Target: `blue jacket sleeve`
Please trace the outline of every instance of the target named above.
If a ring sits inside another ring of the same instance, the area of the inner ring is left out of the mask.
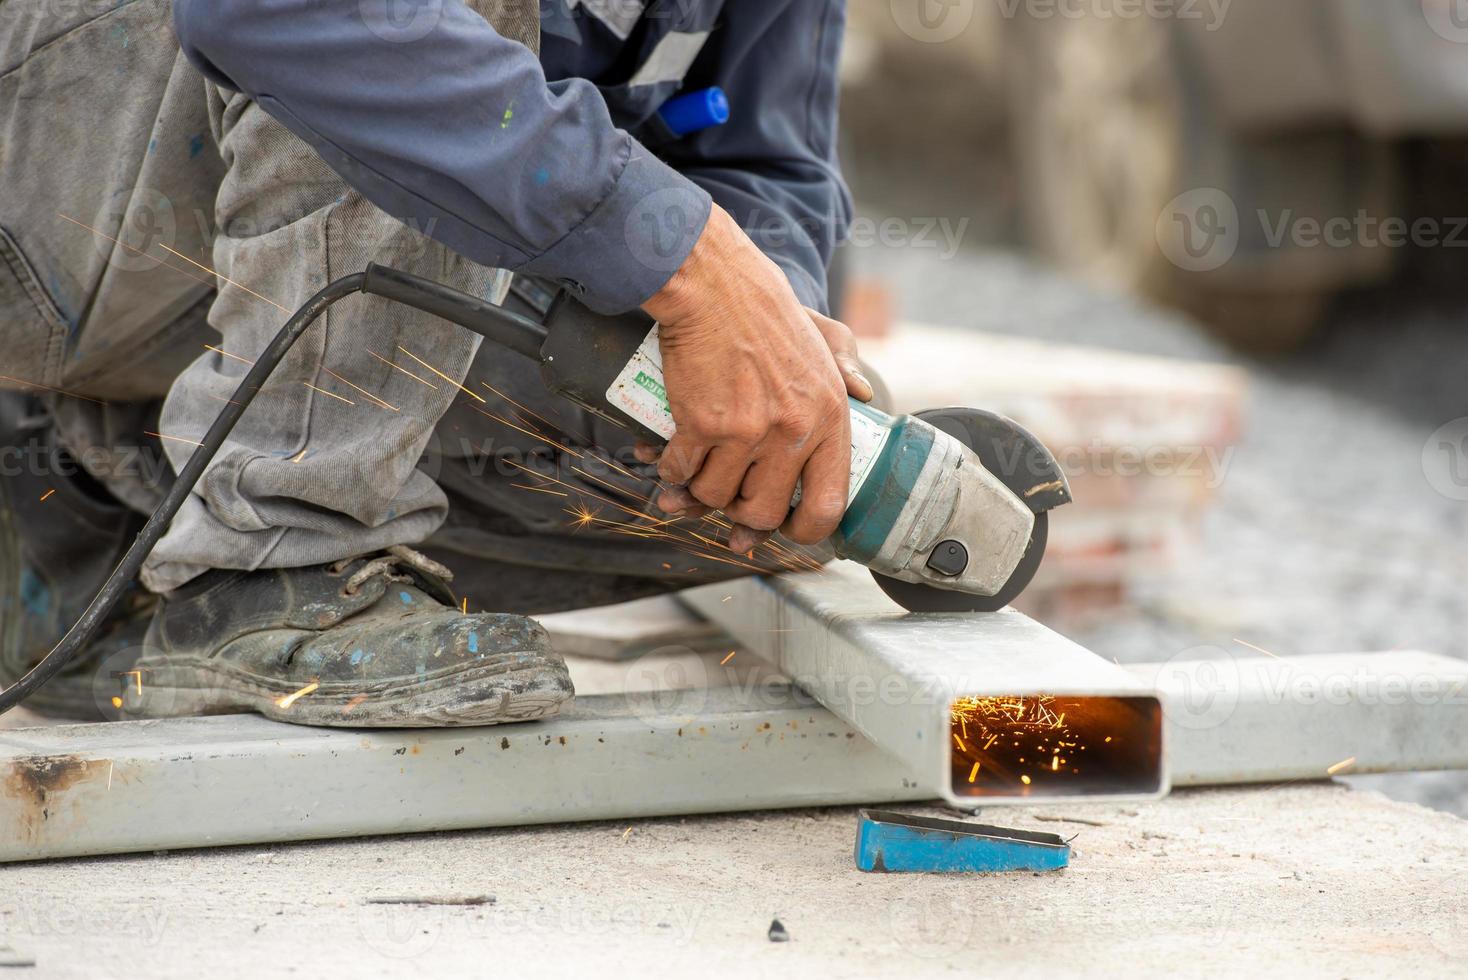
[[[558,279],[578,290],[591,307],[612,314],[638,306],[661,288],[690,252],[709,215],[710,196],[614,126],[599,90],[582,79],[548,83],[536,56],[524,46],[500,36],[482,17],[455,0],[425,6],[439,18],[428,31],[401,31],[372,19],[373,4],[353,0],[175,0],[175,25],[184,53],[209,79],[245,94],[314,148],[347,182],[384,211],[417,226],[474,262]]]
[[[685,90],[720,84],[730,97],[730,122],[669,145],[662,154],[674,167],[710,192],[715,202],[731,213],[762,250],[782,267],[804,304],[827,311],[827,270],[834,248],[848,233],[853,208],[837,162],[838,66],[845,24],[845,0],[737,0],[724,7],[724,20],[690,71]]]

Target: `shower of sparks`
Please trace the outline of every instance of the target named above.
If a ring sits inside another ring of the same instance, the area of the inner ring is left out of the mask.
[[[281,709],[288,709],[298,700],[303,697],[315,692],[320,686],[318,681],[313,681],[301,689],[289,695],[284,696],[276,701],[277,706]]]
[[[1028,767],[1033,772],[1079,772],[1073,760],[1088,747],[1068,728],[1065,712],[1053,696],[1036,696],[970,697],[957,699],[950,708],[951,735],[956,749],[953,760],[955,776],[971,763],[969,782],[976,782],[983,761],[990,780],[1004,782],[1017,778],[1026,786],[1031,785],[1032,777],[1017,770]]]
[[[302,384],[309,389],[326,396],[343,402],[354,407],[356,403],[344,397],[303,381]]]
[[[240,362],[248,365],[253,366],[256,362],[206,343],[204,347],[223,356]]]
[[[48,490],[45,494],[40,497],[40,502],[44,502],[48,499],[57,491],[53,488]]]
[[[486,400],[475,392],[456,381],[452,378],[416,356],[400,345],[397,349],[411,358],[421,366],[458,388],[482,404],[487,404]]]
[[[200,442],[180,437],[165,435],[161,433],[145,430],[145,434],[158,438],[162,440],[177,442],[192,445],[198,447],[203,448],[204,444]]]
[[[417,382],[434,390],[439,390],[437,385],[409,371],[392,361],[369,349],[366,353]]]
[[[323,367],[324,371],[341,383],[351,388],[367,398],[372,402],[380,407],[396,412],[401,412],[398,408],[357,385],[333,371]]]
[[[505,393],[486,382],[482,381],[479,383],[498,397],[521,411],[537,419],[553,429],[559,430],[564,427],[559,423],[543,416],[512,398]]]
[[[1235,638],[1233,642],[1250,649],[1276,659],[1280,659],[1277,655],[1260,647],[1237,638]]]
[[[732,651],[720,661],[720,666],[726,665],[728,663],[737,655],[737,651]]]
[[[1334,764],[1327,768],[1326,774],[1333,776],[1345,769],[1349,768],[1357,762],[1356,757],[1351,757]]]
[[[294,312],[259,293],[195,260],[160,242],[158,246],[220,280],[234,286],[272,306],[288,316]]]

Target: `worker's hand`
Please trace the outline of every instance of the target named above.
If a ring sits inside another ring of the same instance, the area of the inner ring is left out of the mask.
[[[716,206],[694,251],[669,283],[643,307],[660,322],[660,343],[670,405],[678,432],[659,455],[649,447],[638,447],[639,458],[658,462],[659,476],[671,487],[660,495],[657,505],[666,512],[698,514],[705,508],[721,510],[737,525],[730,539],[731,550],[746,552],[778,528],[797,543],[816,544],[832,534],[844,514],[850,463],[850,425],[846,394],[870,399],[872,389],[861,376],[849,329],[802,307],[781,270],[754,245],[728,214]],[[802,484],[801,502],[792,513],[790,503],[797,482]]]

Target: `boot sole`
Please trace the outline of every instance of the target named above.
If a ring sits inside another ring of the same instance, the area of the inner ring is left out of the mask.
[[[514,653],[503,658],[516,662],[455,667],[418,677],[370,683],[337,683],[303,687],[239,671],[206,658],[172,656],[142,659],[137,666],[145,680],[141,695],[130,690],[122,710],[131,718],[156,718],[254,712],[274,720],[309,726],[357,728],[412,728],[477,727],[532,721],[556,715],[575,695],[565,664],[530,653],[534,663],[522,665]]]

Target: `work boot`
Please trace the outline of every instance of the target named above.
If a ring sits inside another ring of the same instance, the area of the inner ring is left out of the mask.
[[[158,717],[254,711],[277,720],[309,725],[349,727],[454,727],[528,721],[554,715],[574,694],[565,663],[551,651],[547,634],[533,619],[505,614],[463,614],[447,588],[448,570],[406,547],[331,565],[251,572],[213,571],[166,596],[154,619],[134,675],[122,677],[118,693],[124,712],[133,717]]]
[[[0,687],[13,684],[51,650],[91,602],[143,524],[143,518],[114,499],[59,444],[52,419],[39,400],[25,393],[0,392]],[[136,586],[127,593],[91,643],[73,661],[26,702],[26,706],[45,714],[92,721],[105,715],[98,703],[96,676],[102,663],[140,645],[157,602]]]

